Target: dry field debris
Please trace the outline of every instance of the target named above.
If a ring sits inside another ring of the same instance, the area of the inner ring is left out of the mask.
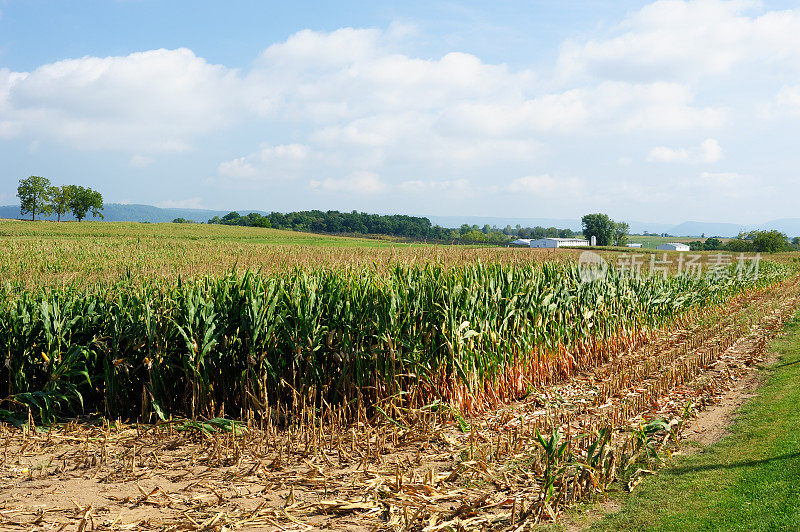
[[[692,422],[691,416],[755,369],[764,358],[766,344],[800,305],[800,284],[796,277],[739,295],[728,302],[664,328],[572,374],[532,387],[525,399],[466,415],[442,402],[414,407],[387,400],[368,412],[364,407],[349,421],[335,405],[321,412],[302,405],[291,418],[279,412],[243,423],[219,419],[203,421],[174,420],[145,425],[100,421],[36,428],[33,418],[21,428],[0,425],[0,527],[9,530],[416,530],[524,530],[537,522],[554,519],[572,500],[603,499],[607,485],[614,480],[633,490],[643,475],[652,474],[668,452],[679,452],[679,437]]]

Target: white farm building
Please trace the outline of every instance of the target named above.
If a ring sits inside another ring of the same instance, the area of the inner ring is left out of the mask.
[[[658,246],[657,249],[667,251],[679,251],[681,252],[686,251],[690,251],[690,247],[688,245],[681,243],[676,243],[666,243]]]
[[[511,245],[520,246],[530,247],[531,241],[531,239],[526,239],[520,238],[510,242]]]
[[[530,241],[530,248],[548,248],[571,247],[580,247],[589,246],[589,241],[584,239],[572,238],[543,238]]]

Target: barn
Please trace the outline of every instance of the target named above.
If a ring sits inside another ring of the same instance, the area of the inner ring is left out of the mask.
[[[543,238],[530,241],[530,248],[548,248],[571,247],[580,247],[589,246],[589,241],[584,239],[572,238]]]
[[[685,244],[672,242],[673,243],[666,243],[658,246],[657,249],[667,251],[678,251],[682,252],[691,250],[689,246]]]

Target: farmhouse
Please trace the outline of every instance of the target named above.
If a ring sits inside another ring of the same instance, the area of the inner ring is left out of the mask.
[[[688,245],[681,243],[676,243],[666,243],[658,246],[657,248],[658,250],[673,251],[688,251],[691,249]]]
[[[589,242],[585,239],[571,238],[542,238],[540,239],[533,240],[529,243],[531,248],[548,248],[571,247],[576,247],[589,246]]]
[[[511,245],[529,247],[531,243],[531,239],[527,239],[521,238],[510,242]]]

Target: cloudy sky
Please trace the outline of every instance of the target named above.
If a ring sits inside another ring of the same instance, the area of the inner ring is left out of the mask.
[[[301,210],[310,208],[443,215],[573,218],[601,210],[621,219],[674,223],[690,220],[756,223],[779,217],[800,217],[800,11],[795,2],[577,0],[471,2],[389,1],[320,2],[100,0],[0,0],[0,204],[14,204],[17,181],[31,174],[48,176],[55,183],[81,183],[100,190],[107,201],[221,209]]]

